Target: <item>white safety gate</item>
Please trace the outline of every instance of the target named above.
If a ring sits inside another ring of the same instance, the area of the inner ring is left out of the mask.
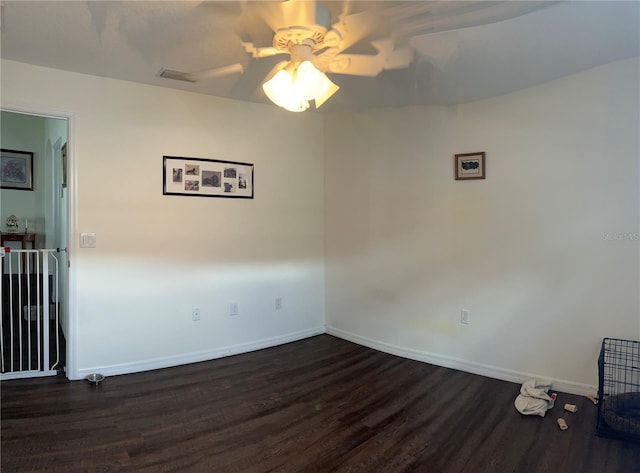
[[[2,282],[0,286],[1,312],[0,321],[1,379],[8,379],[56,375],[60,365],[60,269],[60,249],[21,250],[10,248],[0,248],[0,261],[2,265]]]

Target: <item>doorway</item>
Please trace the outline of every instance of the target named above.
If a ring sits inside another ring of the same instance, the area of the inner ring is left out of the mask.
[[[16,162],[19,169],[17,177],[8,175],[3,168],[0,174],[0,231],[3,237],[3,246],[10,249],[2,259],[2,330],[3,378],[40,376],[64,369],[68,351],[65,342],[69,337],[69,288],[67,247],[69,222],[68,188],[69,120],[65,118],[3,109],[0,113],[0,138],[3,165],[16,167],[11,157],[25,158]],[[31,347],[57,347],[58,353],[50,357],[58,362],[46,363],[37,370],[32,369],[31,360],[35,357],[39,363],[43,358],[42,354],[32,355]],[[41,336],[41,332],[47,332],[51,339],[32,339],[32,332]],[[7,362],[15,357],[21,360],[26,350],[26,363]],[[51,330],[47,327],[43,320],[52,320]],[[17,183],[24,177],[25,184]],[[9,328],[14,329],[16,333],[9,333]],[[23,339],[29,350],[22,345]]]

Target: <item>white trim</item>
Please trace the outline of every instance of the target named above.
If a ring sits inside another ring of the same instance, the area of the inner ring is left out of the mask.
[[[69,374],[69,379],[81,379],[90,374],[97,373],[109,376],[134,373],[211,360],[228,356],[264,349],[326,333],[324,327],[315,328],[240,344],[232,345],[216,349],[189,353],[177,356],[157,358],[138,362],[111,365],[79,369],[72,378]]]
[[[0,110],[10,112],[39,116],[47,118],[67,119],[67,140],[68,146],[67,167],[67,260],[75,263],[76,249],[75,236],[77,221],[77,202],[76,191],[77,187],[75,157],[75,113],[57,110],[46,110],[42,107],[25,106],[1,102]],[[68,329],[66,335],[66,343],[67,351],[66,356],[65,371],[69,379],[76,379],[77,365],[76,351],[77,347],[76,335],[77,331],[76,276],[75,265],[68,266],[67,305],[68,312],[67,317]]]
[[[67,349],[65,367],[66,376],[70,379],[77,379],[77,322],[78,318],[77,311],[77,287],[76,283],[77,265],[77,232],[77,173],[76,161],[75,116],[71,113],[68,117],[67,166],[67,239],[66,246],[67,250],[66,259],[68,267],[67,276],[67,330],[66,339]]]
[[[554,390],[577,395],[595,395],[598,387],[595,386],[528,373],[520,372],[443,355],[403,347],[375,340],[333,327],[327,325],[326,333],[355,343],[387,353],[418,361],[488,377],[520,384],[529,379],[536,379],[550,382]]]

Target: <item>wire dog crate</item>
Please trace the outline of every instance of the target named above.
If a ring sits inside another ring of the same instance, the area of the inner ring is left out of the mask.
[[[604,338],[602,344],[598,362],[599,381],[598,398],[599,398],[596,431],[598,436],[617,438],[635,441],[640,441],[640,342],[636,341],[608,338]]]

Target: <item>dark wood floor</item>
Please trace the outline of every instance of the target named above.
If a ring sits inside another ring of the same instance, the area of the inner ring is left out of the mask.
[[[108,377],[99,388],[82,381],[69,382],[62,378],[3,381],[1,392],[1,473],[22,472],[247,472],[367,472],[481,473],[485,472],[640,473],[640,445],[595,437],[595,407],[585,398],[560,393],[555,408],[544,418],[522,417],[512,405],[520,386],[396,357],[324,335],[278,347],[198,364],[131,375]],[[566,401],[579,405],[575,415],[561,410]],[[562,432],[555,422],[562,415],[571,428]]]

